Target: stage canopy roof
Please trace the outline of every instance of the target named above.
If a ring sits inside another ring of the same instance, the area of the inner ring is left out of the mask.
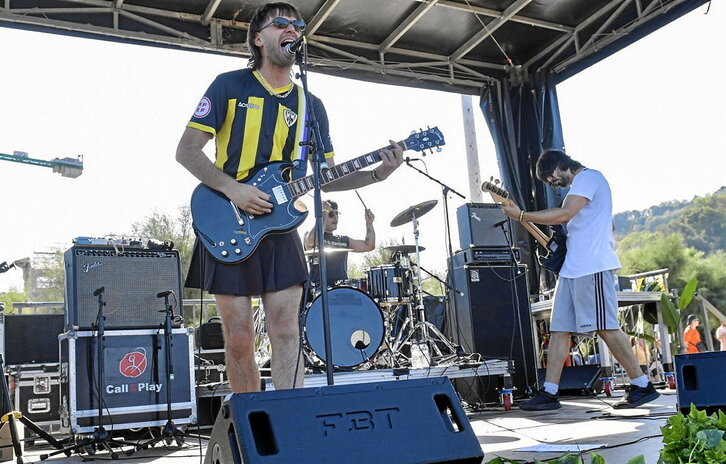
[[[370,81],[479,95],[485,82],[508,80],[516,82],[542,70],[549,70],[560,81],[702,4],[705,0],[304,0],[288,0],[297,7],[309,25],[307,31],[312,70],[328,74]],[[249,21],[255,8],[266,1],[255,0],[5,0],[0,5],[0,25],[20,27],[120,41],[242,56],[248,55],[245,43]]]

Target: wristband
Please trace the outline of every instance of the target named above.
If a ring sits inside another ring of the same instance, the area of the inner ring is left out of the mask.
[[[374,182],[378,182],[382,180],[378,176],[375,169],[374,168],[371,172],[371,178],[372,178]]]
[[[519,219],[518,219],[520,223],[524,221],[523,220],[525,212],[522,210],[521,210],[519,215]]]

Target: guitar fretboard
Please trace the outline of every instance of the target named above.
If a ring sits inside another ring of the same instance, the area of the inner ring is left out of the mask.
[[[321,176],[321,185],[325,185],[366,167],[381,161],[379,149],[322,171]],[[298,197],[313,189],[313,176],[309,175],[300,179],[294,180],[287,184],[290,194],[294,197]],[[403,141],[398,143],[403,145]]]

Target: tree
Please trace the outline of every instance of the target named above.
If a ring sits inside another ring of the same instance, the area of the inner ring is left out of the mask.
[[[192,218],[189,206],[180,206],[176,217],[173,217],[169,214],[154,209],[151,214],[140,221],[135,222],[132,226],[132,235],[147,239],[154,239],[164,241],[170,241],[174,243],[174,248],[179,251],[182,271],[182,281],[185,281],[193,251],[194,241],[194,233],[192,227]],[[188,294],[189,298],[197,295]]]

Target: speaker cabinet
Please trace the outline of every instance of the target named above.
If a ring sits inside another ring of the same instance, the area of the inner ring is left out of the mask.
[[[484,455],[456,394],[447,378],[437,378],[408,380],[240,394],[232,394],[225,399],[215,422],[206,452],[205,464],[240,464],[338,463],[355,464],[386,463],[408,464],[447,463],[470,464],[480,463]]]
[[[567,396],[593,396],[602,391],[601,365],[597,364],[590,365],[570,366],[564,366],[559,382],[559,394]],[[539,378],[545,379],[546,369],[539,369],[538,374]]]
[[[515,270],[510,266],[464,265],[453,267],[455,286],[465,294],[455,296],[455,311],[449,327],[451,338],[467,352],[476,352],[487,358],[510,359],[514,360],[514,372],[512,378],[516,396],[524,395],[528,387],[536,390],[537,378],[535,346],[530,313],[526,266],[517,266]],[[487,378],[456,379],[455,385],[464,400],[470,403],[498,401],[498,390],[504,387],[503,378]]]
[[[677,406],[682,413],[687,414],[690,410],[690,404],[694,404],[697,408],[706,410],[710,414],[717,410],[726,411],[726,389],[724,385],[726,381],[726,351],[675,355],[677,398]]]
[[[501,228],[494,225],[504,220],[503,226],[511,238],[511,223],[509,219],[503,212],[501,206],[497,204],[479,203],[468,203],[457,208],[457,218],[459,233],[459,243],[462,250],[474,247],[505,248],[509,246],[506,238]]]
[[[59,362],[58,348],[57,343],[59,335],[64,332],[64,314],[9,314],[3,316],[2,333],[4,337],[4,361],[6,365],[37,364],[53,364]]]
[[[179,255],[176,250],[118,249],[111,247],[88,247],[74,246],[65,252],[65,278],[66,328],[90,329],[95,322],[98,312],[98,297],[92,294],[98,289],[104,287],[103,298],[106,304],[103,310],[106,318],[105,329],[155,328],[164,322],[164,300],[156,296],[160,291],[173,290],[178,301],[174,314],[180,315],[183,307],[182,300],[181,273]]]

